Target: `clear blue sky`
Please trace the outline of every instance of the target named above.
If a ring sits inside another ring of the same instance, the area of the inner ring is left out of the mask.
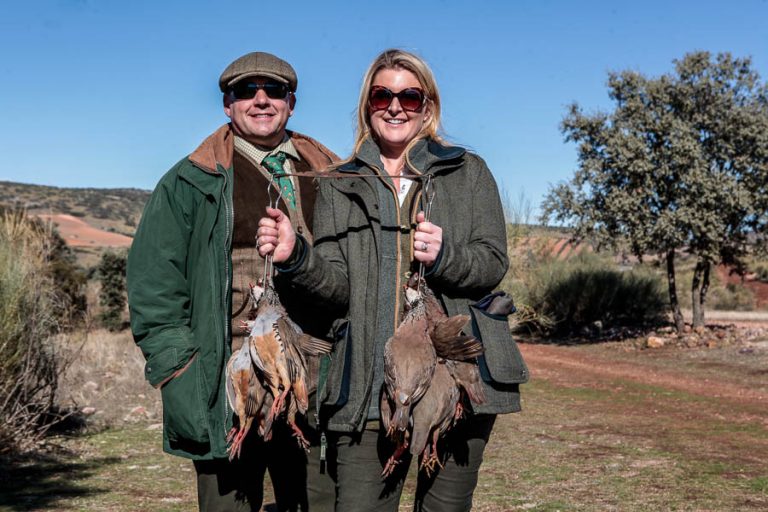
[[[471,148],[485,158],[499,183],[514,200],[521,192],[536,207],[552,184],[570,177],[576,165],[575,148],[564,142],[558,127],[567,105],[575,100],[588,111],[611,106],[604,86],[608,70],[634,69],[653,76],[672,70],[672,60],[694,50],[728,51],[737,56],[750,56],[764,81],[768,76],[768,1],[526,1],[390,0],[386,2],[318,1],[227,1],[3,0],[0,17],[0,180],[70,187],[132,187],[150,189],[170,166],[194,149],[203,138],[226,121],[216,80],[226,64],[242,54],[258,50],[275,53],[293,64],[299,76],[298,103],[289,127],[310,134],[344,157],[352,147],[355,108],[362,76],[370,61],[384,48],[399,47],[418,52],[433,66],[443,98],[444,130],[451,140]]]

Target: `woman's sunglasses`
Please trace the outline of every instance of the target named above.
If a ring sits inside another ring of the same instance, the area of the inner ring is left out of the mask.
[[[426,100],[426,96],[422,90],[418,88],[407,88],[397,93],[394,93],[386,87],[380,86],[372,86],[369,94],[368,103],[370,108],[374,111],[384,110],[388,109],[394,98],[398,99],[399,103],[403,110],[413,112],[419,112],[423,107]]]
[[[234,97],[236,100],[251,99],[255,97],[259,89],[263,89],[269,99],[284,99],[290,90],[286,84],[275,82],[266,82],[262,84],[251,82],[245,82],[241,81],[232,86],[231,90]]]

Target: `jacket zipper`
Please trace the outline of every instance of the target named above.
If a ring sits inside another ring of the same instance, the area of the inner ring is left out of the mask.
[[[398,327],[400,297],[399,296],[401,257],[401,240],[400,209],[399,200],[396,189],[385,180],[381,180],[384,185],[393,193],[396,210],[396,217],[398,228],[396,238],[396,251],[397,258],[396,262],[395,283],[396,287],[395,302],[394,330]],[[374,369],[376,362],[374,357],[370,370],[370,380],[367,385],[369,397],[363,401],[363,404],[367,403],[370,399],[370,394],[374,393],[371,391]],[[353,421],[353,425],[359,425],[366,410],[365,406],[361,406],[358,411]],[[375,165],[370,165],[379,175],[384,176],[384,172]]]
[[[233,209],[229,203],[227,190],[228,184],[227,175],[225,171],[222,175],[224,178],[224,185],[222,193],[222,199],[224,203],[225,211],[225,244],[223,249],[224,253],[224,265],[225,275],[223,293],[223,310],[228,312],[227,303],[227,293],[230,288],[229,267],[229,251],[233,213]],[[230,337],[231,321],[227,318],[229,314],[225,314],[224,329],[224,336],[222,349],[226,354],[226,347],[227,341]],[[224,414],[222,426],[226,435],[227,432],[227,421],[230,412],[228,400],[224,399]]]

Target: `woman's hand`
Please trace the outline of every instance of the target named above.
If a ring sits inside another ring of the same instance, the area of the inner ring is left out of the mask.
[[[419,212],[416,217],[417,225],[414,235],[414,240],[413,244],[414,256],[416,260],[423,263],[427,266],[431,266],[436,260],[440,252],[442,244],[442,228],[430,222],[426,222],[424,212]]]
[[[271,254],[274,263],[280,263],[288,260],[294,249],[296,241],[296,235],[289,219],[281,210],[267,207],[266,211],[268,216],[260,219],[258,224],[259,226],[257,233],[257,245],[259,253],[263,258]]]

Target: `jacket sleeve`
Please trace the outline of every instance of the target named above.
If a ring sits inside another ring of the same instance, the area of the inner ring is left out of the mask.
[[[187,255],[192,225],[189,205],[184,200],[186,186],[177,179],[173,168],[159,183],[146,205],[129,254],[127,265],[127,284],[132,333],[146,360],[145,376],[152,385],[158,387],[184,369],[196,352],[190,327],[190,291],[186,275]]]
[[[450,218],[469,223],[469,237],[467,242],[452,240],[445,228],[441,252],[435,264],[428,272],[427,277],[431,284],[443,290],[452,290],[462,295],[487,293],[499,284],[507,271],[509,263],[507,255],[506,226],[501,202],[496,182],[484,161],[479,156],[468,154],[467,170],[472,186],[467,198],[467,209],[461,206],[461,212],[453,211]]]
[[[346,310],[349,299],[349,288],[346,259],[341,249],[341,245],[346,227],[337,225],[336,221],[338,212],[334,210],[334,190],[321,180],[315,205],[313,226],[314,246],[310,246],[302,239],[301,247],[297,249],[302,253],[295,259],[299,262],[288,269],[280,269],[289,274],[293,283],[308,293],[312,299],[323,305],[326,309]]]

